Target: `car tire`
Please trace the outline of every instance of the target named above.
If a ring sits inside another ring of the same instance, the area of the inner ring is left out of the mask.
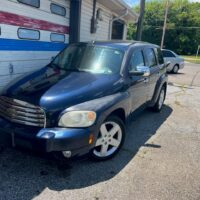
[[[175,65],[172,70],[172,73],[177,74],[179,70],[179,66],[177,65]]]
[[[162,109],[164,102],[166,94],[166,88],[163,86],[161,90],[158,98],[156,103],[152,108],[153,111],[156,112],[160,112]]]
[[[123,122],[119,117],[115,116],[111,115],[113,116],[108,117],[101,125],[100,127],[99,134],[96,141],[95,146],[90,152],[89,155],[91,159],[97,161],[101,161],[109,159],[116,155],[122,146],[124,142],[125,136],[125,126]]]

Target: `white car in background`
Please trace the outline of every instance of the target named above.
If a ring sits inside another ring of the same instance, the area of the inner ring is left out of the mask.
[[[181,57],[174,52],[170,50],[164,49],[162,49],[162,51],[165,62],[170,62],[170,63],[167,68],[167,71],[169,72],[176,73],[174,74],[178,73],[179,69],[183,69],[184,67],[184,58]]]

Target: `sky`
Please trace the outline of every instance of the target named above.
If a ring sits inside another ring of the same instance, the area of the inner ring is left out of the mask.
[[[135,5],[139,4],[140,0],[125,0],[128,5],[132,7],[134,5]],[[200,2],[200,0],[189,0],[192,2]]]

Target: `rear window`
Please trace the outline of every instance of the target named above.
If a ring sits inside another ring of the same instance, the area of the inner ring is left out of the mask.
[[[172,52],[164,50],[162,52],[164,57],[175,57],[175,56]]]

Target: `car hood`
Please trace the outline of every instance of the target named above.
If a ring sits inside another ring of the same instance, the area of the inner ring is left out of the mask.
[[[109,95],[118,91],[122,87],[120,75],[116,75],[94,74],[86,72],[67,72],[63,70],[54,69],[49,67],[45,67],[37,71],[18,78],[12,82],[6,87],[2,93],[2,95],[28,102],[42,107],[46,110],[51,111],[59,111],[71,106],[87,101]]]

